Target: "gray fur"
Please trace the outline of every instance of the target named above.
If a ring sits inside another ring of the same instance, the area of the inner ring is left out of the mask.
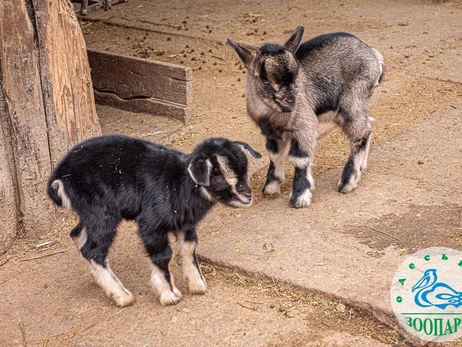
[[[382,80],[385,69],[383,57],[379,51],[367,45],[351,34],[341,33],[322,35],[300,45],[304,29],[299,26],[284,45],[266,44],[254,51],[228,40],[229,44],[243,62],[247,70],[247,110],[250,117],[261,129],[267,140],[275,140],[278,145],[268,149],[273,168],[269,169],[264,190],[266,194],[278,193],[285,160],[287,156],[297,169],[295,174],[307,177],[295,177],[290,204],[295,207],[304,207],[311,203],[311,195],[306,190],[312,191],[314,186],[310,170],[316,147],[318,135],[318,125],[320,121],[332,120],[343,129],[350,141],[351,152],[338,186],[339,192],[348,192],[355,188],[360,178],[361,170],[367,166],[367,157],[372,130],[372,122],[369,116],[370,101],[374,90]],[[298,187],[294,187],[297,180]]]

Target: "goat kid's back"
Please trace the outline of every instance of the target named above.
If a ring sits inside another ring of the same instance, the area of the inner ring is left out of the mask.
[[[94,138],[83,142],[72,149],[56,167],[49,180],[48,194],[57,205],[74,209],[80,219],[79,224],[70,233],[81,255],[88,261],[97,282],[118,305],[125,306],[134,303],[134,297],[123,285],[109,267],[107,256],[115,236],[117,227],[122,219],[136,219],[140,235],[152,264],[151,281],[162,305],[176,304],[182,298],[169,271],[169,264],[173,254],[169,242],[168,233],[173,233],[177,236],[183,261],[183,273],[192,294],[205,294],[206,284],[201,274],[195,253],[197,242],[196,226],[216,202],[235,207],[249,206],[252,201],[252,192],[249,185],[246,152],[255,157],[262,157],[247,144],[220,138],[208,139],[197,146],[192,154],[184,154],[173,149],[145,141],[123,136],[114,135]]]
[[[372,132],[372,119],[369,115],[370,100],[374,90],[382,80],[385,69],[383,58],[379,51],[369,46],[351,34],[345,33],[335,33],[318,36],[300,45],[304,30],[303,27],[298,27],[284,45],[266,43],[254,51],[228,39],[228,44],[232,47],[247,69],[247,108],[249,116],[260,128],[262,133],[266,138],[266,146],[270,159],[270,163],[263,191],[267,195],[280,194],[280,184],[285,179],[284,164],[287,157],[295,167],[294,177],[289,205],[297,208],[308,206],[311,202],[314,181],[310,171],[317,143],[319,121],[332,120],[343,130],[350,140],[350,155],[337,187],[339,192],[345,193],[354,189],[360,180],[361,173],[366,167]]]

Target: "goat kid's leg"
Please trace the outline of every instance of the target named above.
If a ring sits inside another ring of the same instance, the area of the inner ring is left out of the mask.
[[[360,171],[364,171],[367,169],[368,155],[369,155],[370,145],[372,137],[372,130],[371,132],[370,130],[369,135],[367,138],[367,142],[364,149],[361,154],[360,169]],[[369,128],[371,128],[371,125],[374,120],[372,117],[369,117],[368,120],[369,124]]]
[[[278,140],[267,138],[266,144],[266,148],[268,152],[270,159],[270,164],[268,169],[266,182],[263,189],[263,193],[267,195],[276,195],[280,193],[280,183],[284,181],[285,177],[285,171],[284,169],[285,161],[289,147],[290,142],[283,140]]]
[[[165,306],[177,304],[180,300],[182,295],[175,285],[174,278],[170,271],[170,263],[173,258],[173,252],[169,242],[168,232],[152,230],[149,223],[139,223],[139,231],[149,257],[152,263],[151,284],[157,295],[162,306]]]
[[[100,234],[96,236],[90,231],[94,228],[89,229],[81,223],[71,231],[71,236],[79,251],[84,258],[88,260],[91,272],[99,286],[103,289],[107,296],[113,299],[118,306],[128,306],[133,304],[135,299],[131,292],[125,288],[121,281],[119,280],[110,267],[107,259],[107,255],[115,234],[115,228],[109,230],[106,228],[99,229],[98,231],[103,230],[103,235]]]
[[[355,135],[346,131],[350,138],[350,155],[338,184],[338,191],[342,193],[346,193],[351,191],[356,188],[361,178],[361,171],[364,171],[367,167],[368,154],[369,152],[372,135],[371,126],[373,119],[369,116],[367,120],[367,125],[363,128],[362,135]]]
[[[169,267],[170,263],[173,258],[173,253],[171,247],[168,245],[161,253],[150,254],[152,264],[151,283],[158,296],[161,306],[175,305],[181,300],[182,296],[181,292],[176,287],[173,275],[171,273]]]
[[[195,251],[197,246],[198,240],[197,234],[195,229],[192,229],[180,234],[178,238],[181,256],[182,258],[182,265],[183,275],[188,284],[189,293],[194,294],[204,294],[207,290],[207,284],[201,272]]]
[[[293,185],[289,203],[292,207],[299,208],[306,207],[311,204],[312,192],[314,189],[314,181],[311,172],[311,162],[315,146],[315,144],[307,142],[307,138],[299,139],[296,137],[292,138],[289,154],[289,161],[295,166]]]

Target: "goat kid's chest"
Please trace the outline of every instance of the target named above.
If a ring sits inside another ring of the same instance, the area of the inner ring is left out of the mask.
[[[266,137],[271,139],[278,140],[285,139],[290,137],[291,127],[293,122],[291,113],[283,113],[277,112],[267,107],[267,113],[263,114],[257,114],[249,112],[250,117],[260,129],[262,134]]]
[[[250,117],[259,128],[265,137],[277,140],[286,138],[288,135],[291,129],[293,121],[293,114],[280,112],[267,105],[256,93],[249,93],[247,100],[247,111]]]

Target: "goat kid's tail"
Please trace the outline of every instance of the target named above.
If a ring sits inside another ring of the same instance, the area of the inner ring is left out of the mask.
[[[378,61],[379,65],[380,73],[375,84],[375,86],[378,86],[382,81],[384,77],[386,69],[383,56],[377,49],[373,48],[372,48],[376,58]]]
[[[66,208],[71,208],[71,205],[70,200],[65,191],[63,182],[59,179],[55,179],[55,180],[49,182],[47,192],[52,201],[57,205]]]

